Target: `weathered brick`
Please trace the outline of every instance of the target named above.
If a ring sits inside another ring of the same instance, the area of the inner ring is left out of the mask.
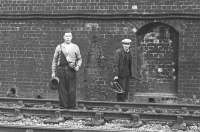
[[[97,58],[99,51],[105,56],[105,60],[97,60],[88,62],[87,57],[84,57],[84,62],[83,66],[87,65],[87,69],[82,68],[78,76],[80,77],[78,81],[79,97],[83,98],[88,97],[88,99],[98,100],[115,100],[114,93],[108,90],[109,83],[113,76],[112,71],[113,58],[114,50],[120,46],[119,42],[125,37],[131,38],[132,40],[136,40],[135,35],[132,31],[134,25],[139,29],[146,24],[153,22],[150,20],[137,20],[132,19],[128,20],[115,20],[117,21],[99,20],[74,19],[66,20],[40,20],[0,20],[0,69],[0,81],[2,89],[1,93],[3,97],[7,89],[12,85],[16,85],[20,90],[20,96],[32,97],[39,93],[34,88],[48,89],[47,85],[51,74],[51,63],[54,50],[57,44],[62,43],[62,36],[66,28],[67,27],[71,27],[74,33],[74,40],[80,47],[83,56],[88,56],[89,43],[93,42],[88,34],[93,34],[93,30],[97,32],[99,38],[97,46],[92,47]],[[0,14],[9,14],[13,15],[18,14],[34,14],[32,13],[51,15],[51,14],[90,13],[94,14],[99,13],[107,14],[132,13],[186,13],[191,13],[195,14],[200,12],[200,2],[197,1],[193,2],[186,0],[174,0],[153,1],[145,0],[141,1],[137,0],[132,1],[128,0],[124,1],[108,0],[46,0],[30,0],[26,1],[22,0],[2,0],[1,2]],[[191,96],[195,91],[199,96],[200,90],[200,85],[198,80],[200,80],[199,63],[199,30],[200,25],[198,20],[190,20],[178,19],[176,20],[159,20],[162,22],[170,25],[179,32],[179,43],[177,52],[178,60],[178,86],[177,90],[180,95]],[[166,58],[170,58],[170,51],[166,51],[169,46],[159,48],[154,45],[151,48],[150,45],[144,48],[150,52],[147,58],[154,58],[163,57],[163,54],[167,53]],[[50,91],[43,93],[43,97],[55,97],[55,91],[48,90]],[[130,82],[130,85],[133,89],[137,84],[137,82]],[[131,5],[136,5],[138,9],[133,10]],[[87,80],[90,84],[85,84],[83,80]],[[142,90],[138,88],[135,90]],[[134,95],[132,92],[130,95]],[[82,78],[87,77],[86,79]]]
[[[70,0],[62,1],[64,0],[48,1],[43,1],[31,0],[27,1],[19,0],[17,1],[9,0],[5,2],[1,1],[2,5],[1,12],[3,13],[16,14],[20,13],[25,14],[27,14],[27,12],[32,13],[48,13],[60,13],[60,10],[67,13],[74,12],[74,10],[80,10],[76,13],[82,13],[81,9],[86,9],[92,13],[98,12],[112,13],[116,13],[120,12],[125,11],[125,13],[132,13],[132,6],[127,6],[130,5],[137,5],[138,9],[133,11],[144,13],[145,12],[147,12],[156,13],[157,11],[164,12],[176,12],[183,13],[181,12],[190,13],[196,13],[200,12],[199,3],[198,1],[194,2],[189,1],[185,0],[169,1],[165,0],[160,2],[155,1],[151,2],[147,0],[143,1],[129,1],[131,0],[123,1],[117,1],[99,0]],[[65,6],[65,8],[61,7]],[[31,4],[31,9],[30,7]],[[95,12],[94,11],[95,8]]]

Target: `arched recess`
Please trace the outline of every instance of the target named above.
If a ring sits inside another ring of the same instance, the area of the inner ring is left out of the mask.
[[[177,93],[178,85],[177,87],[178,81],[178,53],[179,37],[179,33],[172,26],[162,23],[158,22],[154,22],[146,25],[139,29],[136,34],[137,40],[138,53],[140,56],[140,63],[138,63],[139,67],[140,67],[139,72],[140,78],[142,78],[141,82],[137,84],[137,88],[136,93],[138,92],[147,93],[154,93],[175,94]]]

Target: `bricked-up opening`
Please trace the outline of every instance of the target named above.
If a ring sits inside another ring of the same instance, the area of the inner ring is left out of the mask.
[[[168,25],[158,22],[154,22],[156,23],[151,23],[144,26],[140,29],[138,31],[136,34],[138,43],[137,44],[139,50],[140,58],[141,62],[139,63],[140,67],[141,67],[139,72],[141,77],[144,82],[142,82],[138,83],[137,88],[137,92],[154,93],[160,93],[175,94],[177,93],[177,89],[178,69],[177,70],[178,64],[178,51],[179,37],[179,33],[172,27]]]

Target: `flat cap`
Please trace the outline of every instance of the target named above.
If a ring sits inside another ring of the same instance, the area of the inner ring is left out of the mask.
[[[130,39],[124,39],[120,42],[125,43],[131,43],[133,41]]]

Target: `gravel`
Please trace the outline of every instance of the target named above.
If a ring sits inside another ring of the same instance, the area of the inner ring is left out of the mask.
[[[173,130],[166,124],[168,123],[165,124],[157,122],[153,122],[145,123],[141,127],[137,128],[127,128],[123,127],[125,124],[132,123],[128,120],[119,120],[121,119],[110,121],[112,122],[107,122],[103,125],[99,126],[85,126],[85,124],[89,121],[87,120],[80,119],[68,120],[55,124],[51,123],[47,124],[43,122],[46,120],[48,120],[51,118],[41,118],[36,116],[32,116],[27,118],[22,118],[21,120],[15,121],[14,122],[5,120],[2,118],[1,117],[0,125],[13,126],[23,126],[28,127],[30,126],[35,127],[39,127],[58,128],[77,129],[81,129],[100,130],[117,130],[140,132],[184,132],[181,130]],[[187,126],[187,128],[186,132],[200,132],[200,124],[198,123],[194,123],[190,126]]]

